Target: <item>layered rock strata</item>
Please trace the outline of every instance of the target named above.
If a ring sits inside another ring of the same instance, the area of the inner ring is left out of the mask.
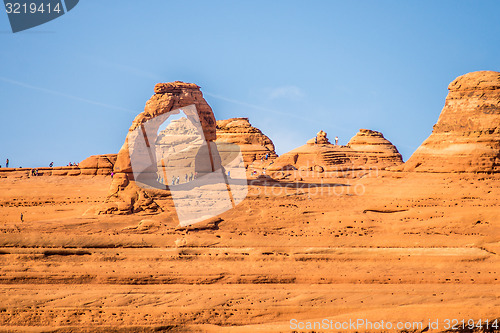
[[[268,169],[272,171],[298,169],[329,171],[345,168],[373,167],[382,168],[398,165],[402,163],[402,158],[396,147],[379,132],[365,129],[361,129],[349,142],[346,146],[338,145],[334,145],[330,143],[324,131],[320,131],[315,138],[308,140],[306,144],[280,156],[274,162]]]
[[[271,139],[260,131],[258,128],[252,126],[247,118],[230,118],[232,119],[220,120],[217,121],[217,138],[216,142],[229,143],[237,144],[240,147],[244,161],[246,166],[254,166],[274,160],[278,155],[276,154],[274,145]]]
[[[437,122],[434,126],[431,134],[421,145],[404,165],[402,169],[406,171],[433,172],[500,172],[500,73],[491,71],[479,71],[460,76],[448,86],[449,92],[444,106]]]

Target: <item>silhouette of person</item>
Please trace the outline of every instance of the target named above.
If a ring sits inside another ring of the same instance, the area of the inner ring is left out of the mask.
[[[9,159],[6,159],[6,168],[10,167],[9,166]]]

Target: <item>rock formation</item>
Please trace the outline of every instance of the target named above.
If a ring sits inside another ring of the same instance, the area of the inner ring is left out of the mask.
[[[75,166],[65,166],[30,168],[0,168],[0,178],[26,178],[32,176],[32,171],[36,170],[38,176],[81,176],[110,175],[112,171],[117,158],[117,154],[107,154],[103,155],[93,155],[87,158]]]
[[[117,154],[107,154],[105,155],[93,155],[87,158],[78,164],[78,167],[81,171],[81,175],[110,175],[112,172],[117,158]]]
[[[106,202],[97,209],[97,213],[105,213],[126,214],[144,211],[149,212],[158,212],[164,209],[153,199],[157,196],[165,196],[165,193],[157,194],[158,190],[144,188],[137,185],[132,168],[130,150],[132,137],[137,133],[136,129],[145,128],[144,124],[150,120],[166,118],[166,114],[173,110],[189,106],[194,104],[201,124],[205,140],[210,143],[216,139],[216,124],[214,115],[210,107],[204,99],[200,87],[194,84],[176,81],[171,83],[158,83],[154,89],[155,94],[146,103],[145,110],[134,119],[124,144],[118,154],[116,163],[114,167],[114,176]],[[158,138],[158,130],[163,122],[159,122],[149,129],[147,135],[150,142],[155,142]]]
[[[402,162],[402,157],[395,146],[388,140],[384,138],[383,134],[376,131],[365,129],[360,129],[358,133],[348,142],[347,146],[353,150],[351,159],[355,159],[358,164],[375,165],[383,167],[396,165],[400,165]]]
[[[347,146],[334,145],[330,143],[324,131],[320,131],[315,138],[308,140],[306,144],[280,156],[274,162],[268,169],[271,171],[297,169],[315,170],[320,172],[336,170],[344,168],[352,168],[369,167],[384,168],[401,164],[403,159],[394,145],[384,138],[380,132],[373,131],[365,129],[361,129],[349,142]]]
[[[274,145],[270,138],[263,134],[259,129],[252,126],[247,118],[232,118],[230,119],[217,121],[217,138],[216,142],[232,143],[236,144],[240,147],[246,167],[248,165],[257,166],[262,159],[267,155],[268,157],[268,161],[274,160],[277,156]]]
[[[327,132],[326,134],[323,130],[319,130],[321,131],[317,133],[316,137],[313,138],[307,141],[307,144],[330,144],[330,143],[327,137]]]
[[[427,138],[401,169],[407,171],[440,172],[500,172],[500,72],[486,71],[479,71],[460,76],[449,85],[449,93],[446,99],[444,107],[437,122],[434,126],[432,134]]]

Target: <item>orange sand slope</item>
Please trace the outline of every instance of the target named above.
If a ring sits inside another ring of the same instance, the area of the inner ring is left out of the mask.
[[[3,331],[118,332],[180,331],[237,332],[291,331],[290,319],[305,322],[327,318],[334,321],[364,319],[374,321],[422,321],[425,328],[429,319],[441,321],[440,331],[444,319],[491,319],[500,317],[500,240],[498,209],[500,201],[500,174],[405,173],[384,171],[377,173],[330,173],[298,175],[296,170],[286,180],[251,180],[248,198],[234,209],[221,215],[222,221],[187,229],[180,229],[173,209],[157,215],[88,215],[85,211],[104,200],[111,181],[110,176],[0,178],[0,321]],[[166,197],[162,206],[167,206],[170,199]],[[288,179],[303,179],[297,183]]]

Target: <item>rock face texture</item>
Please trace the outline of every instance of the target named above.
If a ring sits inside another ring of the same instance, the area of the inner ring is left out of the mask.
[[[402,164],[402,158],[394,145],[384,138],[380,132],[365,129],[361,129],[349,142],[347,146],[334,145],[330,143],[324,131],[320,131],[315,138],[308,140],[306,144],[280,156],[275,161],[268,169],[272,171],[297,169],[301,170],[328,171],[338,170],[344,168],[376,167],[381,168]]]
[[[220,142],[237,144],[240,147],[245,165],[247,166],[259,164],[266,155],[268,156],[267,161],[274,160],[277,156],[274,145],[270,138],[263,134],[259,129],[252,126],[247,118],[232,118],[230,119],[217,121],[217,138],[216,142]]]
[[[206,142],[213,142],[216,138],[216,122],[212,110],[203,97],[200,87],[195,84],[177,81],[175,82],[157,84],[154,89],[155,94],[147,101],[144,111],[134,119],[124,144],[118,154],[114,169],[114,175],[106,202],[96,209],[97,214],[127,214],[144,211],[149,212],[158,212],[164,210],[152,199],[158,195],[154,189],[148,190],[137,185],[134,178],[129,151],[129,140],[135,129],[140,128],[148,121],[173,110],[195,104]],[[161,141],[156,132],[162,123],[157,123],[155,133],[148,133],[151,142]]]
[[[81,171],[81,175],[110,175],[113,171],[113,169],[117,159],[117,154],[107,154],[105,155],[93,155],[79,163],[78,167]]]
[[[370,165],[387,166],[400,165],[402,162],[402,157],[395,146],[388,140],[384,138],[383,134],[376,131],[365,129],[360,129],[358,133],[348,142],[347,146],[353,150],[351,159],[354,159],[358,163]]]
[[[319,130],[321,131],[317,133],[316,137],[313,138],[307,141],[307,144],[330,144],[330,143],[327,137],[327,132],[326,134],[323,130]]]
[[[183,107],[188,105],[195,104],[202,127],[204,132],[205,140],[212,141],[216,139],[215,121],[215,117],[211,108],[205,100],[199,86],[192,83],[186,83],[179,81],[168,83],[159,83],[155,85],[154,91],[155,93],[146,104],[144,112],[138,115],[131,126],[131,130],[148,120],[158,115],[166,113],[173,109]]]
[[[406,171],[437,172],[500,172],[500,73],[491,71],[479,71],[460,76],[449,85],[449,92],[443,109],[437,122],[434,126],[432,134],[428,137],[405,164],[402,169]]]

